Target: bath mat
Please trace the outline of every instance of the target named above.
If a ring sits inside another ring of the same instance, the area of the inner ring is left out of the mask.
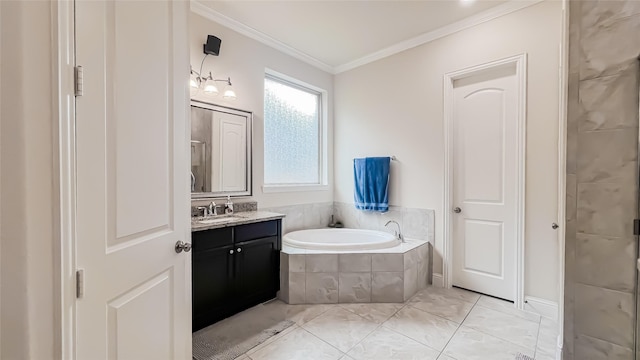
[[[254,311],[250,310],[219,322],[208,327],[200,330],[193,334],[193,360],[232,360],[238,357],[277,334],[295,324],[293,321],[278,319],[263,311]]]
[[[523,354],[522,353],[518,353],[515,358],[515,360],[534,360],[534,358]]]

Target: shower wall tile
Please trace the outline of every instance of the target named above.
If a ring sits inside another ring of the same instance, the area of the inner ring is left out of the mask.
[[[288,273],[288,283],[287,285],[289,294],[288,295],[288,304],[304,304],[306,300],[306,277],[305,273]]]
[[[403,254],[372,254],[372,271],[376,272],[403,271],[404,269],[404,260]]]
[[[583,112],[579,97],[579,93],[580,83],[579,74],[569,74],[568,85],[568,96],[567,101],[568,111],[567,118],[566,165],[567,173],[571,174],[575,174],[577,170],[578,138],[578,125]]]
[[[579,131],[603,130],[608,129],[633,129],[638,127],[638,91],[637,68],[630,68],[618,74],[581,81],[579,91],[581,105],[584,111],[579,121]],[[591,145],[590,143],[580,141],[580,144]],[[637,67],[637,61],[634,57],[634,63]]]
[[[582,1],[573,1],[568,3],[569,11],[569,37],[568,52],[569,62],[568,66],[570,75],[575,74],[579,76],[581,57],[580,32],[582,16],[581,15],[582,10],[581,9]]]
[[[433,216],[432,211],[433,210],[409,208],[404,208],[402,212],[403,230],[406,237],[422,240],[429,240],[429,231],[430,217]]]
[[[418,288],[418,265],[416,262],[414,265],[404,270],[404,285],[403,300],[406,301],[413,296],[416,292]]]
[[[633,333],[634,323],[634,312],[635,304],[633,294],[622,292],[581,284],[575,284],[575,330],[577,334],[585,335],[606,341],[631,349],[634,343]]]
[[[317,304],[338,303],[339,297],[339,293],[338,286],[339,282],[338,273],[306,273],[306,287],[305,291],[306,303],[313,304]]]
[[[577,216],[578,232],[599,235],[619,237],[629,236],[633,228],[632,222],[636,214],[636,192],[634,184],[602,183],[595,184],[590,183],[588,184],[578,184],[577,203]]]
[[[578,282],[620,291],[633,292],[635,285],[635,269],[636,259],[635,241],[633,237],[620,238],[602,237],[604,236],[582,234],[578,233],[576,240],[575,267],[575,277]]]
[[[615,344],[591,337],[583,335],[579,335],[576,340],[575,347],[575,358],[578,359],[601,360],[634,360],[633,351],[629,348],[619,346]]]
[[[288,271],[297,273],[306,271],[306,259],[305,255],[301,254],[289,254],[288,257]]]
[[[615,22],[634,15],[640,15],[640,2],[636,1],[613,1],[608,0],[604,1],[580,1],[581,5],[580,10],[582,17],[582,25],[585,27],[590,28],[599,24],[602,26],[609,26],[615,23]]]
[[[637,167],[637,155],[638,131],[621,130],[612,130],[588,132],[579,134],[580,144],[588,144],[584,146],[579,146],[577,180],[579,183],[613,182],[631,184],[635,182]]]
[[[303,207],[303,221],[305,229],[326,228],[330,221],[331,216],[333,213],[333,202],[327,202],[325,203],[319,203],[305,204]]]
[[[623,17],[619,15],[617,20],[611,15],[603,17],[603,12],[612,11],[601,8],[601,2],[597,2],[591,10],[588,5],[583,4],[583,18],[580,33],[580,40],[582,55],[580,66],[581,79],[594,78],[618,73],[637,66],[638,49],[640,49],[640,37],[634,35],[640,33],[640,16]],[[630,4],[634,1],[624,1]]]
[[[566,208],[565,215],[567,221],[571,221],[576,219],[576,215],[577,209],[576,210],[577,202],[577,176],[574,174],[566,174]]]

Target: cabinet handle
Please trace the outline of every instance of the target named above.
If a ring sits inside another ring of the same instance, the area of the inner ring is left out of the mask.
[[[234,252],[234,251],[232,248],[229,252],[229,254],[233,254]]]
[[[237,248],[237,251],[238,253],[242,251],[242,249],[241,248]]]

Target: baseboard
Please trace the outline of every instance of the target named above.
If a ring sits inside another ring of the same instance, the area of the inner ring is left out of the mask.
[[[432,276],[432,286],[437,287],[444,287],[444,279],[442,274],[435,274],[435,272]]]
[[[544,317],[551,318],[549,319],[557,320],[558,316],[558,303],[547,300],[529,296],[525,296],[525,301],[524,310],[532,312],[539,314]]]

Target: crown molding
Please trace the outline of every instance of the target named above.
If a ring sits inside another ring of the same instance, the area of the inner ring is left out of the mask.
[[[353,61],[335,67],[335,74],[347,71],[381,59],[424,44],[435,40],[498,18],[539,3],[545,0],[529,0],[525,1],[519,0],[513,0],[476,14],[469,17],[415,37],[375,52]]]
[[[311,65],[319,69],[335,75],[335,68],[315,58],[292,47],[261,32],[208,7],[199,0],[190,0],[190,7],[192,12],[211,20],[221,25],[229,28],[241,34],[264,44],[293,57]]]
[[[205,5],[201,0],[191,0],[191,11],[197,14],[264,44],[331,74],[336,74],[348,71],[364,65],[418,46],[492,20],[540,3],[545,0],[512,0],[461,20],[420,35],[375,52],[350,62],[334,67],[323,62],[313,57],[240,22],[218,12]]]

